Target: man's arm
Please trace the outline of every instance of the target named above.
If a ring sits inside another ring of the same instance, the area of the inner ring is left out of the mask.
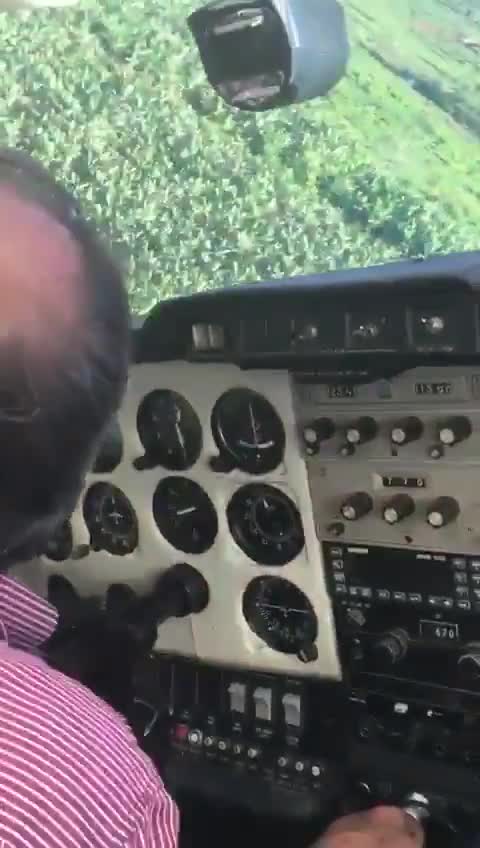
[[[0,575],[0,637],[6,638],[11,647],[29,651],[35,650],[43,642],[51,636],[57,624],[58,616],[57,610],[43,598],[37,595],[17,580],[6,575]]]

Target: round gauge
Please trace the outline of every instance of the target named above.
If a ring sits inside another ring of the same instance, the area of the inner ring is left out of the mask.
[[[145,397],[139,407],[137,417],[137,428],[146,455],[135,463],[137,468],[151,468],[159,465],[173,471],[181,471],[191,467],[198,460],[202,446],[202,431],[199,419],[193,408],[183,396],[171,390],[154,390]]]
[[[123,438],[118,420],[114,419],[107,431],[103,439],[93,467],[93,474],[112,473],[120,463],[123,455]]]
[[[71,557],[73,550],[73,537],[72,528],[69,520],[65,520],[59,527],[49,541],[45,550],[44,555],[49,559],[53,561],[60,562],[67,560]]]
[[[243,614],[251,630],[274,650],[287,654],[295,654],[301,657],[312,652],[318,633],[318,621],[312,605],[304,593],[290,581],[275,577],[258,577],[251,581],[243,595]]]
[[[174,548],[189,554],[201,554],[208,550],[214,543],[218,530],[218,521],[215,509],[206,492],[195,482],[184,477],[170,476],[163,479],[158,485],[155,491],[153,501],[153,511],[155,520],[161,533]]]
[[[93,485],[87,492],[84,500],[83,513],[90,535],[90,545],[95,550],[104,550],[116,555],[124,555],[132,553],[138,545],[138,523],[135,511],[127,496],[118,488],[110,484],[101,482]]]
[[[298,510],[293,502],[285,493],[274,487],[262,484],[249,484],[239,489],[232,498],[227,508],[227,516],[230,530],[237,544],[254,561],[264,565],[279,566],[287,564],[300,553],[304,545],[304,536],[301,518]]]
[[[250,390],[241,388],[230,390],[221,396],[213,409],[211,422],[214,439],[220,452],[232,465],[252,474],[263,474],[274,470],[283,459],[285,447],[285,433],[283,425],[276,411],[266,398]]]

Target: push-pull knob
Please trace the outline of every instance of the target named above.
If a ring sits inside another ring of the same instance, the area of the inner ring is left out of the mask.
[[[302,434],[306,451],[308,455],[314,455],[319,452],[320,447],[322,443],[332,438],[335,432],[335,424],[331,419],[325,418],[320,418],[312,421],[304,426]]]
[[[402,806],[402,810],[408,815],[415,819],[419,824],[424,825],[431,817],[430,803],[427,797],[420,793],[412,792],[405,799]]]
[[[358,520],[369,513],[373,508],[373,501],[369,494],[365,492],[358,492],[349,496],[343,503],[341,507],[341,515],[348,521],[354,521]]]
[[[472,426],[470,420],[464,416],[454,416],[442,422],[438,428],[438,439],[441,444],[449,447],[457,444],[469,438],[472,432]]]
[[[401,807],[404,813],[411,817],[423,830],[428,826],[429,835],[433,844],[458,844],[460,832],[459,823],[453,815],[449,803],[445,799],[437,798],[429,798],[419,791],[412,791],[404,799]]]
[[[354,446],[360,445],[372,440],[376,435],[378,431],[378,426],[375,420],[369,416],[364,416],[351,423],[347,428],[345,434],[346,442],[351,445]]]
[[[395,446],[402,446],[412,442],[420,438],[423,432],[423,424],[417,417],[409,416],[399,421],[392,427],[390,435],[391,441]]]
[[[408,495],[402,493],[393,497],[383,508],[383,518],[386,523],[393,525],[398,523],[412,515],[415,510],[415,501]]]
[[[459,514],[460,510],[458,502],[453,498],[447,496],[443,496],[436,499],[430,506],[427,512],[427,521],[429,525],[437,530],[455,521]]]

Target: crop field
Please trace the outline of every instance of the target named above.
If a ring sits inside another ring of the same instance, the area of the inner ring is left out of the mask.
[[[185,22],[187,16],[201,0],[123,0],[82,1],[76,9],[0,16],[0,97],[3,143],[20,146],[39,157],[79,195],[88,213],[97,220],[127,268],[133,307],[142,313],[161,298],[233,283],[387,261],[397,257],[478,248],[480,232],[480,6],[472,0],[344,0],[353,54],[347,76],[327,99],[255,117],[227,109],[209,89]]]

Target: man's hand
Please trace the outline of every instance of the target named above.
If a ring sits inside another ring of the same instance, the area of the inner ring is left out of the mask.
[[[371,810],[346,816],[336,821],[323,835],[317,844],[318,848],[423,848],[424,838],[423,829],[413,817],[409,816],[399,809],[391,807],[379,807]]]

